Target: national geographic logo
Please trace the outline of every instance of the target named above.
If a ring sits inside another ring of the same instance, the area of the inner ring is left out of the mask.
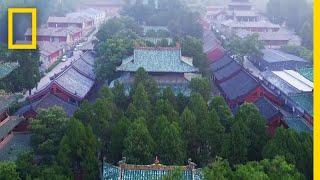
[[[36,49],[37,47],[37,9],[35,8],[8,8],[8,49]],[[30,13],[32,17],[32,39],[31,44],[14,44],[13,41],[13,15],[16,13],[22,13],[27,14],[25,13]]]

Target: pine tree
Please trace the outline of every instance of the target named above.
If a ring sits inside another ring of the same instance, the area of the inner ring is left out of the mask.
[[[134,121],[129,127],[127,136],[124,141],[124,149],[123,153],[126,158],[127,158],[129,163],[136,164],[150,164],[150,163],[154,157],[154,151],[155,146],[154,141],[151,136],[149,132],[146,124],[144,118],[140,118],[135,120]]]

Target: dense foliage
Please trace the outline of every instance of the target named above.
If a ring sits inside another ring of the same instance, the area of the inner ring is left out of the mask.
[[[312,62],[313,60],[313,51],[310,50],[302,46],[298,46],[286,45],[287,46],[282,46],[281,49],[282,51],[295,55],[304,59]]]
[[[313,2],[306,0],[270,0],[267,5],[267,15],[271,21],[279,24],[286,23],[290,27],[294,29],[302,38],[302,44],[309,49],[313,49]]]
[[[2,61],[9,62],[17,62],[19,63],[19,67],[6,77],[5,78],[0,80],[0,89],[3,89],[9,92],[20,92],[23,90],[29,90],[35,87],[39,81],[40,80],[39,63],[39,50],[7,50],[7,46],[0,44],[0,58],[1,56],[0,64]]]
[[[53,15],[59,16],[63,15],[68,12],[75,10],[75,6],[79,3],[79,0],[45,0],[46,1],[40,0],[1,0],[0,15],[0,42],[7,43],[7,8],[14,7],[33,7],[37,8],[38,16],[37,15],[38,22],[38,26],[44,23],[46,23],[47,19],[50,15],[55,16]],[[14,19],[14,39],[24,39],[23,36],[27,28],[31,26],[31,16],[25,14],[21,15],[14,15],[18,17]]]
[[[171,33],[173,35],[177,37],[193,36],[198,38],[202,38],[202,29],[198,21],[199,19],[199,14],[191,11],[179,0],[159,0],[157,7],[152,1],[145,5],[144,5],[142,0],[138,0],[134,5],[129,5],[124,9],[123,14],[133,17],[139,24],[145,24],[153,26],[167,26]]]
[[[245,59],[245,57],[256,57],[260,55],[261,55],[261,52],[260,51],[263,47],[263,43],[257,38],[259,37],[258,34],[254,34],[243,38],[235,37],[228,42],[227,41],[226,47],[228,50],[232,52],[232,53],[235,57],[240,63],[243,63]]]

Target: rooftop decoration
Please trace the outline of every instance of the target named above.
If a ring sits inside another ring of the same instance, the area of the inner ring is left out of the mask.
[[[110,164],[106,163],[104,163],[103,170],[103,179],[106,180],[125,180],[148,179],[160,179],[171,172],[172,171],[178,168],[182,170],[184,180],[201,179],[203,179],[201,169],[195,169],[196,165],[196,164],[191,161],[191,159],[188,160],[188,165],[184,166],[170,166],[162,165],[157,156],[154,163],[150,165],[136,165],[128,164],[126,163],[126,159],[125,157],[120,161],[118,162],[119,166],[114,166]]]
[[[15,62],[9,62],[1,63],[0,61],[0,79],[3,79],[4,78],[12,72],[19,67],[19,63]]]
[[[183,57],[181,55],[181,49],[179,45],[176,47],[136,47],[134,51],[134,55],[124,60],[121,65],[117,69],[118,71],[133,72],[137,71],[141,66],[148,72],[170,72],[185,73],[198,72],[198,69],[196,68],[188,62],[185,62]]]

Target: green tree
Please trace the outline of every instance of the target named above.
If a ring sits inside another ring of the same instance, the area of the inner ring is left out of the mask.
[[[271,159],[278,155],[285,157],[286,161],[295,165],[299,171],[303,173],[307,179],[312,179],[313,175],[313,143],[312,139],[310,135],[306,133],[301,133],[299,134],[290,129],[278,128],[275,135],[272,139],[268,141],[263,150],[263,157]]]
[[[190,111],[188,107],[187,106],[181,115],[181,121],[182,135],[186,144],[187,150],[187,156],[191,158],[197,162],[198,157],[197,152],[199,145],[199,137],[200,139],[199,132],[199,126],[196,120],[196,118],[194,114]]]
[[[233,116],[231,111],[225,100],[220,96],[215,96],[210,103],[209,108],[209,110],[213,110],[214,109],[218,114],[218,116],[222,125],[224,126],[228,133],[230,131],[231,125],[233,121]]]
[[[173,106],[168,100],[163,100],[161,99],[157,101],[154,112],[154,116],[157,117],[161,115],[163,115],[167,117],[170,122],[178,122],[179,116],[179,115],[175,110]]]
[[[159,91],[158,86],[155,80],[151,78],[143,68],[139,68],[135,73],[134,78],[135,76],[133,94],[139,84],[141,84],[144,86],[145,90],[147,93],[151,102],[154,104],[156,102],[156,98],[158,94]]]
[[[228,161],[218,157],[213,161],[213,163],[208,166],[204,168],[204,179],[209,180],[226,180],[233,179],[233,172],[229,165],[229,163]]]
[[[208,66],[209,62],[208,61],[207,56],[203,51],[203,45],[201,40],[193,37],[189,37],[189,36],[184,39],[183,39],[181,43],[182,47],[181,51],[182,55],[193,58],[193,64],[200,69],[201,72],[206,73],[207,73],[206,70]]]
[[[119,161],[123,156],[122,157],[122,153],[124,150],[124,139],[127,137],[128,131],[129,128],[131,123],[130,120],[124,117],[117,122],[112,129],[112,131],[110,141],[109,151],[110,155],[108,157],[108,161],[115,163]]]
[[[299,33],[302,38],[302,45],[308,48],[309,49],[313,49],[313,28],[310,22],[306,21],[308,22],[305,22],[301,28]]]
[[[81,122],[75,119],[70,119],[68,126],[68,130],[61,140],[59,147],[58,160],[59,164],[63,167],[66,173],[71,173],[84,172],[85,178],[94,179],[98,177],[98,152],[99,144],[90,127],[86,128]]]
[[[228,159],[231,164],[237,164],[242,163],[247,161],[248,153],[248,148],[250,144],[250,142],[248,139],[248,132],[249,130],[247,126],[243,123],[239,121],[235,122],[231,128],[230,134],[229,132],[224,139],[222,147],[221,156]]]
[[[263,168],[264,167],[259,164],[255,162],[251,162],[244,165],[241,164],[236,166],[236,170],[234,173],[234,175],[235,179],[244,180],[250,179],[255,180],[270,180],[270,179],[266,173],[264,172]]]
[[[166,87],[166,88],[162,90],[162,94],[161,98],[165,100],[167,100],[171,103],[169,104],[172,104],[176,111],[178,110],[177,99],[177,98],[174,93],[171,87]]]
[[[17,167],[15,163],[11,162],[0,162],[0,179],[3,180],[20,180],[19,173],[17,171]]]
[[[225,130],[223,126],[221,124],[218,116],[216,111],[215,110],[211,110],[209,114],[209,118],[203,121],[200,125],[200,131],[201,153],[200,155],[201,159],[201,163],[199,164],[203,164],[205,165],[212,161],[221,151],[221,148],[222,144],[221,139],[224,139],[224,134]]]
[[[261,54],[260,50],[263,48],[263,44],[262,43],[259,39],[259,35],[258,34],[254,34],[241,39],[243,38],[236,37],[229,42],[228,43],[226,46],[228,50],[232,52],[236,59],[241,63],[243,63],[245,59],[245,57],[251,58],[252,57],[254,58],[260,56]]]
[[[128,98],[125,91],[126,91],[124,85],[119,83],[120,82],[116,81],[114,87],[112,88],[112,92],[114,95],[114,101],[118,108],[123,108],[125,109],[128,105]]]
[[[197,93],[201,94],[203,98],[207,101],[209,100],[211,93],[211,84],[209,80],[210,79],[204,78],[193,78],[190,83],[190,86],[189,84],[192,93]]]
[[[105,80],[113,75],[114,71],[116,67],[117,66],[121,64],[122,59],[129,55],[131,53],[132,49],[131,43],[126,40],[118,38],[111,38],[113,39],[108,39],[104,42],[98,45],[97,51],[98,53],[98,57],[95,63],[95,71],[99,80]]]
[[[198,93],[194,93],[192,94],[191,95],[190,100],[188,105],[189,109],[193,112],[197,120],[197,124],[198,122],[199,124],[203,121],[207,119],[208,119],[208,109],[207,104],[203,97]]]
[[[156,142],[157,148],[156,148],[162,162],[166,164],[173,165],[179,165],[183,164],[183,163],[186,158],[186,152],[185,145],[182,139],[181,132],[181,130],[178,123],[174,122],[170,123],[168,120],[162,118],[162,120],[166,120],[167,121],[161,122],[165,126],[161,129],[157,129],[157,132],[159,137]]]
[[[32,143],[34,148],[37,153],[43,157],[45,161],[52,162],[54,159],[58,151],[58,146],[67,129],[67,123],[68,119],[64,111],[61,107],[54,107],[46,110],[42,110],[38,112],[37,118],[32,121],[30,127],[32,134]]]
[[[128,130],[128,134],[124,141],[124,148],[123,155],[128,158],[128,162],[135,164],[149,164],[153,157],[154,156],[155,144],[149,132],[146,124],[144,118],[140,118],[135,120],[134,121],[130,126]]]
[[[271,180],[272,179],[283,179],[302,180],[306,178],[296,169],[294,165],[290,164],[286,161],[284,157],[278,156],[274,157],[276,158],[270,160],[268,159],[267,159],[260,161],[260,164],[264,167],[264,171],[267,173]]]
[[[249,147],[248,148],[248,160],[252,161],[253,160],[261,160],[262,158],[262,150],[267,141],[268,138],[266,132],[266,122],[265,118],[263,118],[258,109],[258,108],[253,105],[253,104],[246,103],[242,105],[241,105],[235,117],[235,121],[237,121],[243,123],[247,126],[250,131],[248,131],[248,139],[250,143]]]
[[[146,119],[151,115],[151,104],[148,96],[142,83],[138,84],[132,97],[132,103],[129,105],[128,110],[128,114],[131,119],[142,117]]]

